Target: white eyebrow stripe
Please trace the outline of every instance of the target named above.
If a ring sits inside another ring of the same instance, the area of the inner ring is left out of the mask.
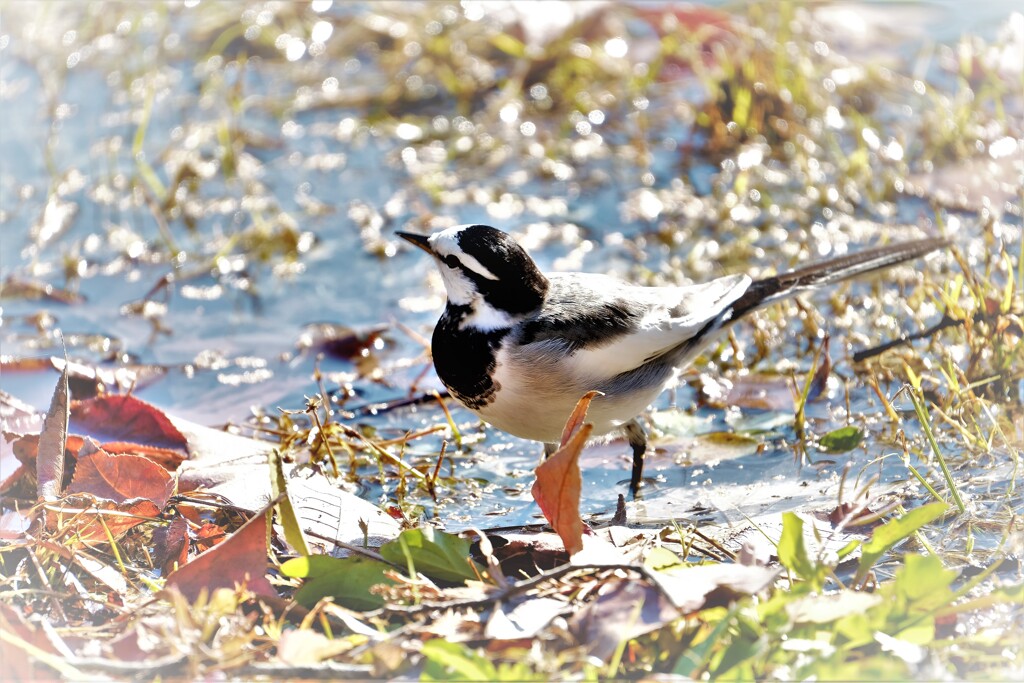
[[[436,254],[442,259],[446,256],[452,255],[459,259],[464,266],[483,277],[496,282],[500,279],[474,257],[466,253],[459,247],[457,235],[463,229],[468,226],[460,225],[442,231],[431,236],[429,241]]]
[[[464,266],[485,278],[496,282],[499,278],[495,275],[474,257],[464,252],[460,252],[455,255]]]

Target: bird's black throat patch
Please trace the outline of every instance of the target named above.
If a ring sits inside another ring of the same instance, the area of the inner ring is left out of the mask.
[[[432,338],[432,356],[436,372],[453,397],[468,408],[476,410],[492,402],[500,386],[491,378],[496,365],[496,355],[502,341],[509,333],[509,329],[486,331],[477,330],[470,326],[461,327],[462,320],[472,312],[470,306],[454,306],[449,304],[435,327]]]

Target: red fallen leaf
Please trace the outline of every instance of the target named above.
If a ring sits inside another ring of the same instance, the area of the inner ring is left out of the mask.
[[[641,5],[631,8],[635,14],[646,21],[661,35],[666,34],[662,28],[662,23],[666,17],[671,16],[675,21],[677,25],[691,32],[700,31],[707,31],[714,35],[720,31],[730,33],[732,28],[732,16],[725,12],[711,8],[697,5],[655,5]]]
[[[868,517],[873,517],[876,513],[866,506],[855,505],[850,503],[845,502],[840,504],[828,513],[828,521],[835,527],[845,521],[848,526],[859,526],[859,520]],[[856,514],[847,519],[855,510]]]
[[[100,445],[102,450],[113,455],[134,455],[141,456],[171,472],[176,471],[179,465],[187,459],[186,455],[178,451],[135,443],[119,441],[115,442],[106,442]]]
[[[564,426],[560,441],[560,447],[564,447],[570,439],[582,426],[585,420],[589,406],[593,399],[603,394],[598,391],[590,391],[579,400],[572,413]]]
[[[211,522],[206,522],[195,533],[196,545],[202,547],[204,551],[217,545],[225,541],[229,536],[223,528]]]
[[[113,441],[98,444],[99,448],[110,454],[129,454],[143,456],[170,471],[175,471],[182,462],[186,459],[186,455],[178,451],[134,443]],[[20,436],[4,432],[4,437],[15,437],[12,447],[14,454],[22,464],[35,466],[38,449],[39,434],[31,434]],[[69,434],[66,439],[65,452],[67,458],[77,459],[85,441],[84,437],[74,434]],[[73,469],[66,460],[65,469],[66,478]]]
[[[672,3],[662,3],[642,4],[636,3],[633,12],[642,20],[651,26],[658,35],[663,37],[671,33],[680,34],[683,39],[690,43],[699,42],[701,60],[707,67],[714,64],[717,51],[713,49],[716,45],[727,45],[735,40],[736,34],[731,15],[722,11],[698,5],[688,5]],[[694,66],[689,60],[683,59],[676,53],[669,53],[666,57],[658,76],[659,81],[668,81],[693,72]]]
[[[163,509],[174,489],[174,482],[167,470],[144,457],[137,455],[112,455],[98,448],[86,454],[83,449],[78,461],[72,481],[68,488],[69,493],[87,493],[96,497],[122,503],[129,499],[142,498],[152,501],[158,508]]]
[[[257,514],[226,540],[178,569],[167,577],[166,588],[177,588],[189,601],[195,601],[203,590],[211,592],[219,588],[233,588],[238,584],[246,584],[249,589],[258,594],[276,597],[276,592],[266,578],[267,566],[267,510]]]
[[[186,438],[159,409],[130,395],[118,396],[102,396],[74,402],[71,407],[71,418],[70,431],[76,434],[93,437],[98,443],[113,442],[127,442],[188,453],[188,446]]]
[[[580,453],[592,430],[592,424],[583,424],[590,402],[601,392],[591,391],[578,402],[563,431],[561,447],[535,469],[536,479],[532,488],[532,494],[546,519],[561,539],[570,556],[583,549],[582,538],[584,527],[579,511],[579,506],[582,482],[578,461]]]
[[[63,678],[46,666],[37,663],[27,650],[26,645],[59,659],[61,656],[42,630],[34,628],[25,622],[21,615],[13,608],[6,604],[0,602],[0,631],[8,637],[0,638],[0,660],[3,664],[5,680],[22,681],[58,681]]]
[[[159,516],[161,511],[152,501],[142,498],[130,499],[117,504],[111,500],[98,500],[89,495],[80,497],[66,497],[47,510],[47,528],[66,531],[69,523],[74,525],[75,531],[68,536],[87,545],[109,542],[111,536],[117,540],[131,529],[151,519]]]
[[[316,323],[305,326],[297,342],[297,347],[301,350],[311,350],[317,352],[322,352],[332,357],[344,360],[351,360],[361,356],[367,355],[388,328],[387,326],[378,326],[362,330],[356,330],[340,325],[329,323]]]
[[[187,563],[189,546],[188,539],[188,523],[185,518],[180,516],[174,518],[168,526],[154,530],[153,535],[154,546],[153,557],[154,564],[160,567],[163,575],[168,575],[177,567],[183,566]]]
[[[7,452],[6,440],[3,449],[1,468],[3,473],[3,482],[0,486],[0,492],[6,492],[16,485],[31,472],[37,472],[37,459],[40,434],[28,434],[23,436],[13,433],[3,432],[2,440],[14,438],[10,445],[10,453]],[[65,456],[62,474],[63,478],[62,489],[69,483],[74,470],[74,460],[85,441],[80,437],[73,435],[67,435],[65,443]],[[17,461],[21,463],[21,467],[15,467],[10,457],[12,454]]]
[[[65,449],[69,423],[69,405],[68,374],[66,368],[60,377],[55,390],[38,439],[38,452],[36,460],[37,482],[37,496],[40,501],[55,501],[63,491],[64,481]]]
[[[30,434],[21,436],[4,432],[5,436],[13,436],[17,438],[12,445],[14,454],[21,463],[27,466],[35,466],[38,453],[39,434]],[[84,439],[78,435],[68,434],[65,444],[65,453],[75,458],[85,443]]]

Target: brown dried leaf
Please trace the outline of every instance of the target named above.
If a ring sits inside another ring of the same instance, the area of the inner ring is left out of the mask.
[[[648,633],[679,617],[681,613],[662,592],[647,582],[615,578],[597,588],[598,599],[588,603],[570,620],[570,627],[577,636],[578,642],[587,644],[589,655],[606,662],[622,642]]]
[[[579,400],[572,413],[564,426],[560,441],[560,446],[564,447],[572,436],[583,424],[590,404],[594,398],[603,394],[598,391],[590,391]]]
[[[709,564],[697,566],[679,566],[651,573],[653,577],[672,602],[681,610],[688,613],[716,606],[726,605],[736,599],[758,593],[769,585],[779,573],[778,569],[734,564]]]
[[[536,480],[532,488],[532,493],[546,519],[562,540],[566,550],[570,556],[584,548],[582,538],[584,527],[579,511],[582,482],[578,461],[581,452],[592,430],[592,425],[584,423],[589,404],[600,392],[592,391],[581,398],[565,426],[562,437],[562,444],[559,449],[535,469]]]
[[[55,529],[84,544],[91,545],[109,542],[111,536],[117,540],[131,529],[152,519],[158,517],[161,511],[152,501],[142,498],[131,499],[118,503],[111,500],[98,500],[90,496],[64,497],[55,510],[47,509],[47,528]],[[69,524],[74,526],[73,532],[67,528]]]
[[[276,592],[266,578],[267,566],[267,513],[265,509],[257,514],[238,530],[223,542],[203,553],[187,564],[181,567],[167,577],[166,588],[177,588],[188,600],[195,601],[203,590],[211,592],[219,588],[233,588],[238,584],[246,584],[249,589],[258,594],[276,596]]]
[[[334,358],[350,361],[368,355],[388,326],[377,326],[361,330],[357,330],[341,325],[330,323],[314,323],[306,327],[302,332],[297,342],[297,347],[301,350],[310,350],[317,353],[323,353]]]
[[[28,648],[35,648],[54,659],[61,658],[57,650],[47,637],[45,631],[30,626],[14,608],[4,603],[0,603],[0,631],[8,637],[0,638],[0,660],[3,664],[5,680],[22,681],[55,681],[61,678],[50,668],[38,663],[38,658],[29,656]]]
[[[163,509],[174,489],[174,481],[166,469],[140,455],[114,455],[99,449],[79,457],[74,476],[68,488],[68,493],[87,493],[99,498],[111,500],[117,503],[136,498],[143,498],[152,501],[158,508]]]
[[[54,501],[60,496],[63,486],[64,461],[69,419],[69,405],[68,374],[66,368],[59,379],[38,440],[38,455],[36,459],[37,483],[37,494],[39,499],[45,501]]]
[[[189,546],[188,537],[188,523],[184,517],[176,516],[168,526],[157,529],[153,532],[154,549],[153,554],[154,565],[160,567],[163,575],[169,575],[174,569],[187,563]]]

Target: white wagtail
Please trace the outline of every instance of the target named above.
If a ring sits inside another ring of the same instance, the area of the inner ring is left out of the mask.
[[[634,457],[629,491],[635,496],[641,484],[647,436],[636,418],[660,394],[679,369],[692,361],[719,333],[752,311],[803,291],[902,263],[950,244],[946,239],[930,238],[879,247],[821,262],[758,281],[740,273],[689,286],[649,287],[633,285],[607,275],[579,273],[542,273],[525,250],[504,232],[486,225],[459,225],[428,236],[398,232],[400,236],[434,256],[447,290],[447,305],[432,335],[432,355],[436,372],[452,396],[491,425],[518,437],[543,442],[549,455],[558,441],[564,424],[579,399],[591,389],[602,393],[590,406],[587,418],[595,436],[623,429]]]

